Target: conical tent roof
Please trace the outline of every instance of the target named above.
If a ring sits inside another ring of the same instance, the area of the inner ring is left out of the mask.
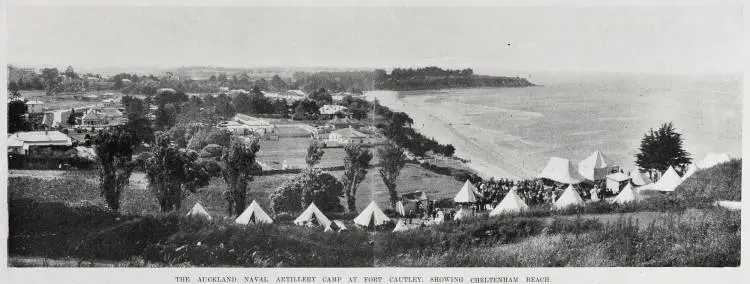
[[[685,180],[697,172],[698,168],[695,164],[690,164],[687,169],[683,177],[682,178],[683,182]]]
[[[570,160],[558,157],[553,157],[549,159],[547,164],[543,170],[538,177],[543,178],[549,179],[557,182],[569,184],[576,184],[581,182],[583,178],[578,174]]]
[[[269,216],[260,206],[254,199],[249,206],[236,218],[235,223],[241,224],[258,223],[266,223],[270,224],[274,222]]]
[[[192,209],[185,215],[189,217],[194,217],[205,218],[210,221],[212,218],[205,208],[199,203],[196,203]]]
[[[675,190],[679,185],[682,181],[682,179],[672,167],[670,166],[656,183],[655,182],[652,190],[671,192]]]
[[[374,201],[371,201],[369,205],[353,220],[355,224],[364,227],[379,226],[391,221],[382,211]]]
[[[467,180],[461,189],[454,198],[455,203],[472,203],[477,201],[476,191],[477,191],[476,187],[468,180]]]
[[[584,205],[584,202],[580,195],[574,188],[572,185],[569,185],[558,199],[553,205],[553,209],[563,209],[570,206],[579,205]]]
[[[529,208],[528,205],[518,196],[515,189],[511,189],[508,193],[503,199],[489,214],[489,216],[494,216],[499,215],[505,213],[518,212],[530,209]]]
[[[294,224],[302,226],[312,224],[310,223],[316,222],[320,225],[324,227],[330,226],[331,221],[321,212],[313,202],[308,207],[299,217],[294,220]]]
[[[578,164],[578,171],[580,175],[589,180],[596,180],[604,178],[601,174],[597,177],[597,169],[604,169],[615,166],[613,162],[606,157],[603,153],[597,150]],[[607,171],[604,171],[603,174],[607,174]]]
[[[634,185],[639,186],[643,186],[652,183],[652,182],[649,177],[639,171],[638,169],[635,169],[630,172],[630,175],[631,181]]]
[[[642,198],[636,189],[635,189],[630,185],[632,184],[627,184],[623,189],[615,198],[613,201],[614,203],[623,204],[630,202],[638,202],[642,200]]]
[[[405,209],[402,201],[398,201],[396,204],[396,210],[399,215],[403,217],[406,213],[405,214]]]
[[[609,167],[614,166],[613,162],[606,157],[603,153],[597,150],[589,156],[581,161],[579,164],[580,167],[585,167],[594,169],[605,168]]]
[[[397,224],[393,230],[393,232],[400,232],[409,230],[409,227],[408,227],[403,219],[400,219],[397,223]]]

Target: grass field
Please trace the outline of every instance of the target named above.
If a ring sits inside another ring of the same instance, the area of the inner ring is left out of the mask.
[[[143,174],[135,173],[122,197],[122,210],[118,213],[107,210],[99,193],[96,173],[92,171],[12,171],[8,188],[10,230],[9,231],[9,266],[221,266],[284,267],[308,266],[319,267],[384,266],[532,266],[738,266],[740,262],[740,212],[705,206],[717,198],[740,197],[741,160],[696,173],[695,180],[682,186],[676,194],[650,198],[645,207],[622,207],[590,203],[582,210],[550,212],[543,208],[524,214],[488,218],[485,214],[474,218],[395,233],[389,231],[369,232],[352,225],[351,216],[329,214],[332,219],[342,218],[352,231],[341,233],[324,233],[321,228],[305,228],[294,226],[289,218],[277,218],[274,225],[239,226],[224,218],[223,181],[215,178],[207,188],[187,197],[183,204],[183,211],[176,214],[160,213],[155,199],[147,189]],[[405,191],[426,190],[433,199],[454,194],[461,185],[460,181],[428,172],[414,165],[407,165],[402,174],[398,189]],[[261,176],[251,184],[250,197],[268,208],[268,193],[290,176]],[[358,194],[358,207],[363,209],[373,192],[383,208],[387,208],[384,187],[379,187],[371,169]],[[215,218],[209,222],[187,219],[182,216],[196,201],[200,201]],[[701,190],[714,187],[713,193]]]

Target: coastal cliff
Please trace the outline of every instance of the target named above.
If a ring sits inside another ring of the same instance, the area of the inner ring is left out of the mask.
[[[474,74],[472,69],[453,70],[449,69],[443,69],[436,67],[425,67],[427,68],[407,69],[395,68],[390,74],[386,74],[384,70],[376,70],[376,89],[397,91],[408,90],[440,89],[451,88],[503,87],[522,87],[535,86],[525,78],[515,77],[509,77],[478,75]]]

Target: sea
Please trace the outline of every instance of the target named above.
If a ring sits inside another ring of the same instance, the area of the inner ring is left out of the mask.
[[[598,149],[626,170],[635,169],[635,157],[644,134],[670,121],[684,139],[684,146],[696,163],[710,152],[726,153],[735,158],[741,157],[742,87],[740,75],[713,76],[691,76],[615,73],[603,73],[553,74],[546,73],[525,76],[537,86],[520,88],[484,88],[394,92],[378,92],[370,94],[382,103],[398,111],[406,111],[414,120],[414,127],[443,144],[453,144],[457,149],[456,155],[469,160],[482,175],[500,178],[527,178],[536,176],[552,156],[570,159],[576,164]]]

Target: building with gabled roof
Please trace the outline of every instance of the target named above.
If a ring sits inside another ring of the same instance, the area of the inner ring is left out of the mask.
[[[366,144],[370,143],[370,136],[355,130],[351,127],[346,128],[333,131],[329,134],[328,141],[331,142],[341,144]]]

